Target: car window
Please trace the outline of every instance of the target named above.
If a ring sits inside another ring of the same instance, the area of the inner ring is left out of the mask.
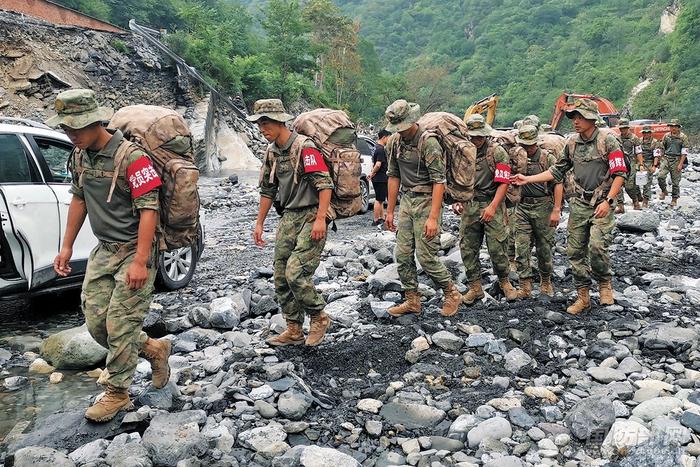
[[[14,134],[0,134],[0,183],[32,183],[32,173],[26,151],[20,139]]]
[[[358,137],[356,141],[356,146],[362,155],[367,155],[371,156],[373,153],[374,145],[364,138]]]
[[[71,144],[47,138],[33,137],[41,153],[49,168],[54,182],[59,183],[69,183],[71,180],[71,175],[68,169],[68,160],[73,148]]]

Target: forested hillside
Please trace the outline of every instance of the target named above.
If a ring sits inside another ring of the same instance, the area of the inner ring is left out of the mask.
[[[676,11],[679,4],[666,0],[338,0],[244,0],[123,0],[117,5],[115,0],[58,0],[70,6],[125,26],[131,17],[145,24],[170,30],[169,45],[228,92],[241,92],[249,105],[259,96],[282,95],[288,103],[298,100],[348,109],[356,117],[370,122],[380,119],[385,105],[399,95],[420,102],[425,110],[444,109],[460,114],[469,103],[494,92],[502,96],[496,124],[506,125],[533,112],[548,120],[555,99],[564,89],[609,97],[622,110],[633,88],[643,80],[650,80],[629,109],[631,118],[681,118],[690,132],[700,131],[700,0],[682,0],[674,32],[660,33],[661,17],[666,7]]]

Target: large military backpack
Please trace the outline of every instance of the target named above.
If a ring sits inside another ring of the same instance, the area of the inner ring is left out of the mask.
[[[360,178],[362,170],[361,163],[361,156],[355,145],[355,128],[353,123],[343,111],[339,110],[321,108],[300,114],[293,122],[293,129],[300,135],[310,138],[319,149],[324,157],[334,184],[334,188],[328,217],[332,219],[353,217],[362,209],[363,203]],[[295,167],[295,181],[301,159],[299,150]]]
[[[143,105],[126,106],[115,113],[109,124],[110,128],[121,130],[125,138],[146,150],[162,182],[160,189],[160,250],[169,250],[195,245],[198,239],[199,231],[199,217],[200,201],[197,186],[200,172],[194,162],[190,129],[182,116],[173,110],[157,106]],[[116,161],[110,196],[115,186],[124,155]]]
[[[476,165],[476,147],[469,141],[466,124],[458,117],[448,112],[434,112],[425,114],[416,122],[423,131],[418,146],[420,151],[423,142],[430,136],[436,137],[444,150],[446,158],[446,197],[448,201],[467,202],[473,200],[474,192]],[[394,141],[398,142],[400,138],[396,137]]]

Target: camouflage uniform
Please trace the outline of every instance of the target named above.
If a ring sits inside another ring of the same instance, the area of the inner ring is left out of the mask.
[[[652,167],[658,167],[659,161],[659,154],[654,152],[662,150],[659,142],[654,139],[651,134],[650,128],[648,131],[643,130],[643,137],[640,144],[644,166],[645,169],[648,173],[647,182],[642,189],[642,196],[647,201],[651,199],[653,182],[654,178],[650,170]]]
[[[419,128],[411,141],[404,141],[398,133],[392,136],[386,147],[388,163],[387,176],[401,179],[402,195],[397,226],[397,234],[396,257],[399,275],[405,291],[416,291],[418,287],[416,257],[426,274],[443,290],[449,287],[452,283],[451,275],[437,256],[440,246],[440,234],[429,240],[425,238],[424,228],[432,207],[432,184],[444,184],[446,180],[446,166],[442,147],[435,137],[427,137],[422,143],[420,149],[418,144],[424,131]],[[438,218],[438,233],[442,227],[442,210]]]
[[[667,177],[670,172],[672,185],[672,197],[674,200],[680,197],[680,183],[682,174],[682,170],[676,170],[682,154],[687,154],[687,150],[689,145],[688,138],[684,133],[680,132],[677,137],[668,132],[662,139],[661,144],[663,151],[663,155],[660,169],[658,173],[658,181],[660,189],[664,192],[667,192]],[[673,124],[678,122],[672,121]]]
[[[623,152],[628,158],[630,162],[630,169],[627,175],[627,179],[623,189],[621,189],[617,197],[617,203],[624,206],[624,195],[623,191],[626,191],[628,195],[635,204],[641,201],[641,192],[639,188],[636,184],[636,175],[638,167],[637,155],[641,153],[641,139],[629,130],[627,137],[620,136],[621,146]]]
[[[127,389],[131,382],[138,360],[138,356],[148,337],[142,330],[143,320],[150,306],[156,269],[157,248],[155,243],[148,264],[148,279],[141,289],[133,290],[126,285],[125,277],[136,253],[140,209],[159,211],[159,192],[157,188],[160,182],[148,191],[132,199],[132,187],[127,180],[127,172],[135,164],[151,165],[147,155],[135,145],[131,148],[125,163],[121,165],[120,175],[110,202],[106,202],[110,188],[116,155],[123,144],[129,144],[118,129],[106,146],[100,152],[81,151],[73,173],[71,193],[85,201],[92,229],[99,242],[89,258],[81,295],[82,307],[90,334],[99,344],[108,349],[106,368],[109,373],[108,384],[116,388]]]
[[[301,136],[294,132],[283,147],[278,147],[276,143],[271,144],[261,170],[260,195],[277,201],[283,212],[276,235],[274,259],[274,279],[276,295],[286,320],[301,324],[304,320],[305,314],[312,316],[318,315],[325,306],[325,302],[313,285],[313,275],[320,262],[320,257],[325,245],[325,237],[318,241],[312,240],[311,233],[318,210],[319,202],[318,191],[334,188],[328,169],[321,171],[307,172],[303,164],[296,164],[300,154],[294,154],[295,140]],[[317,149],[309,138],[301,146],[305,149]],[[297,182],[295,183],[295,169]]]

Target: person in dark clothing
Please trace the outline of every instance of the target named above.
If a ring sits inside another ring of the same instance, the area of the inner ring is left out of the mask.
[[[384,210],[383,205],[387,198],[387,160],[385,150],[385,145],[391,133],[385,130],[381,130],[378,134],[378,139],[372,157],[373,167],[368,177],[372,182],[375,193],[374,214],[374,218],[373,225],[381,225],[384,221]]]

